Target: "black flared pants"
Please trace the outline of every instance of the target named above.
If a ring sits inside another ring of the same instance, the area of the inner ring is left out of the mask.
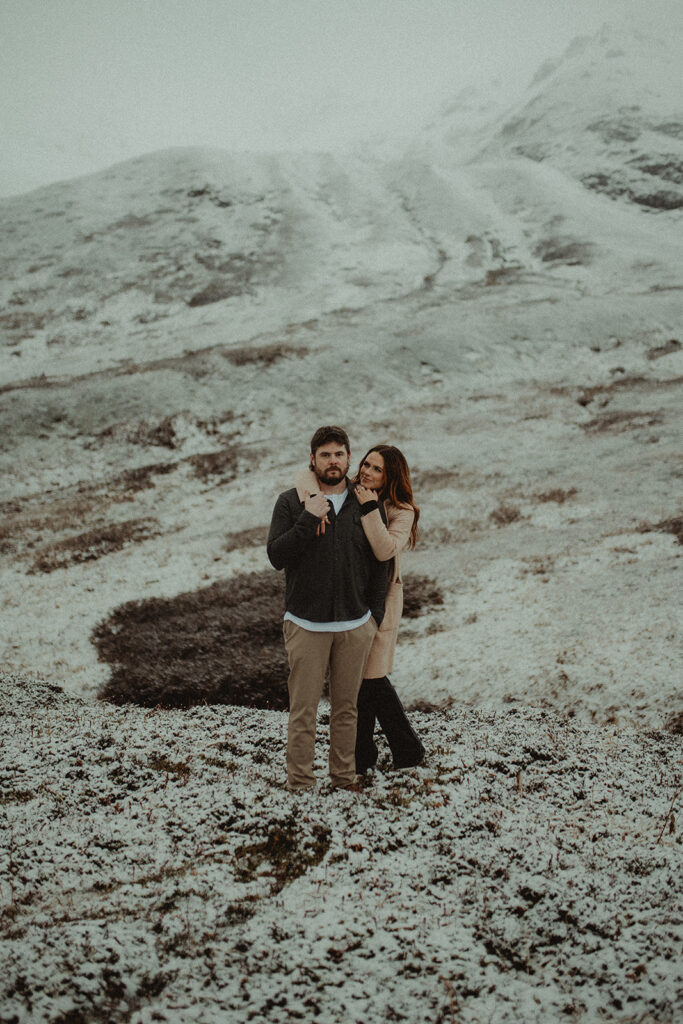
[[[425,754],[424,747],[409,721],[399,697],[389,679],[385,677],[363,680],[358,698],[357,734],[355,751],[357,772],[364,772],[376,765],[378,750],[373,738],[377,721],[387,739],[396,769],[420,764]]]

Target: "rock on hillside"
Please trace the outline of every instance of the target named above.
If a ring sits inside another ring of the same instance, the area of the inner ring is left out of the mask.
[[[0,686],[4,759],[0,772],[0,899],[0,1021],[4,1024],[87,1022],[239,1024],[249,1020],[325,1022],[408,1020],[549,1024],[566,1020],[673,1022],[683,1006],[680,970],[681,924],[680,739],[664,732],[639,733],[579,725],[544,711],[457,708],[415,717],[430,749],[425,767],[401,773],[389,771],[385,757],[360,793],[332,793],[324,782],[316,793],[294,796],[281,787],[285,716],[280,712],[206,706],[185,713],[85,703],[45,681],[3,675]],[[317,770],[325,778],[327,716],[320,714]]]

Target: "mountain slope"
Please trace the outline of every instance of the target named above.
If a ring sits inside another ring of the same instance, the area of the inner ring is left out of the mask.
[[[614,198],[621,197],[651,212],[683,208],[683,97],[681,91],[680,49],[675,38],[669,42],[607,26],[594,37],[576,39],[560,59],[545,65],[538,73],[520,105],[500,120],[478,158],[490,159],[506,154],[552,165],[581,182],[586,187]]]

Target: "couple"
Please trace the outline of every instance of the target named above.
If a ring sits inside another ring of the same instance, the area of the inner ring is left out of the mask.
[[[409,723],[399,699],[386,674],[391,670],[402,605],[401,551],[416,540],[419,511],[414,502],[406,459],[396,447],[381,444],[372,448],[361,462],[355,481],[349,481],[350,447],[347,433],[337,425],[318,428],[310,443],[310,467],[299,474],[296,487],[280,495],[274,509],[267,544],[268,557],[275,568],[285,570],[286,587],[283,632],[290,670],[288,685],[290,705],[287,748],[287,788],[296,792],[314,787],[313,765],[317,709],[329,665],[330,721],[329,769],[333,787],[346,788],[355,785],[356,775],[374,767],[378,754],[373,738],[376,719],[387,736],[396,768],[421,764],[425,749]]]

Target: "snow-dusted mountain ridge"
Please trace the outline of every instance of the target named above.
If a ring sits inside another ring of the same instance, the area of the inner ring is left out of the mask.
[[[605,26],[597,36],[576,39],[561,58],[540,68],[522,102],[500,121],[492,138],[479,155],[488,158],[506,153],[549,163],[582,182],[586,187],[613,197],[623,197],[651,211],[679,209],[683,206],[683,96],[679,50],[675,39],[667,42],[641,33],[628,32]]]

